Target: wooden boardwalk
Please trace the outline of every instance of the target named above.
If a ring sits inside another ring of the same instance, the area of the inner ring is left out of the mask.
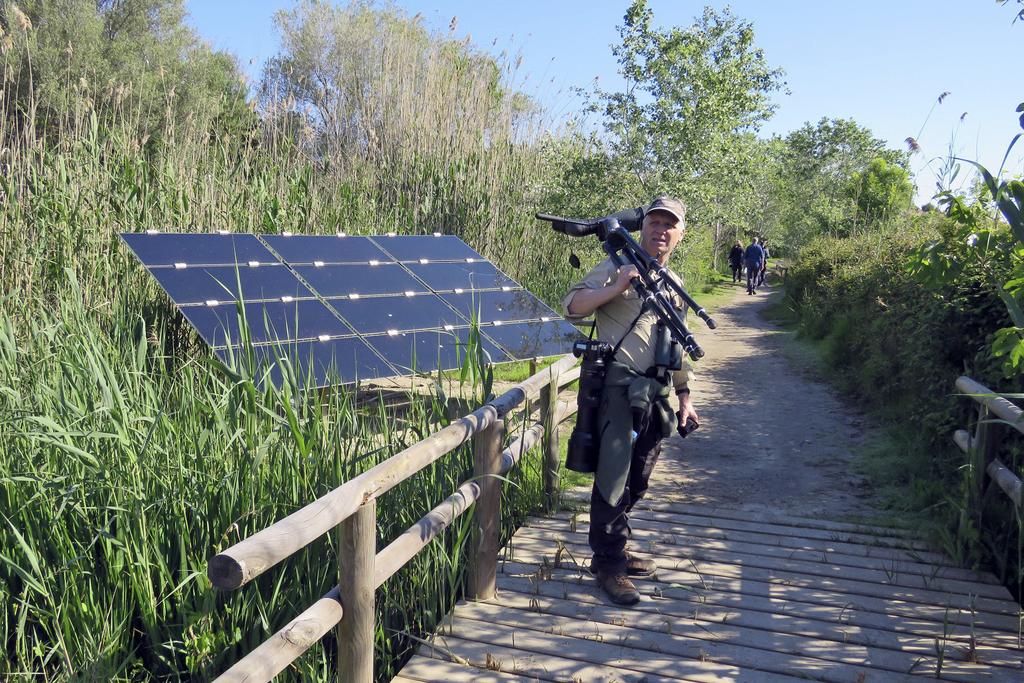
[[[632,547],[639,555],[656,560],[660,568],[653,580],[637,581],[643,600],[632,608],[615,607],[604,598],[587,570],[587,513],[563,513],[551,518],[532,518],[515,535],[499,564],[498,595],[494,602],[460,603],[394,681],[724,681],[784,681],[807,680],[858,682],[918,680],[924,677],[961,681],[1023,681],[1020,608],[992,575],[965,570],[898,530],[822,520],[699,507],[661,496],[634,509]]]
[[[651,481],[650,493],[632,514],[632,550],[659,563],[655,578],[637,582],[643,600],[629,609],[610,604],[589,574],[586,513],[529,519],[503,551],[494,602],[460,604],[395,681],[648,681],[840,681],[850,683],[938,678],[959,681],[1023,681],[1020,608],[993,576],[965,570],[902,531],[826,520],[873,514],[853,471],[851,417],[827,389],[793,368],[772,325],[758,317],[768,297],[747,297],[740,287],[733,302],[715,313],[721,328],[702,363],[694,389],[705,426],[685,441],[668,439]]]

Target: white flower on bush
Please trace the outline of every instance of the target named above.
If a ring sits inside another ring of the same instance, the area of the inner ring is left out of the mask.
[[[969,247],[973,247],[977,244],[979,237],[977,233],[973,233],[967,237],[966,243]]]

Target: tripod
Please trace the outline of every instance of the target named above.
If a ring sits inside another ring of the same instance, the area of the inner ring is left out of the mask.
[[[657,317],[669,330],[672,336],[682,347],[692,360],[696,361],[705,356],[704,352],[669,299],[667,291],[675,292],[712,330],[716,328],[716,321],[685,290],[670,274],[668,270],[644,250],[632,237],[619,220],[624,219],[627,225],[639,227],[642,217],[642,209],[633,209],[593,221],[559,217],[541,213],[536,214],[537,218],[551,223],[554,230],[573,237],[595,234],[602,243],[603,250],[617,266],[634,265],[639,274],[631,280],[631,285],[637,293],[644,307],[654,312]]]

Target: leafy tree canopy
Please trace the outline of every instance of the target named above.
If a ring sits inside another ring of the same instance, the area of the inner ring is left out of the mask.
[[[786,242],[795,250],[818,234],[847,235],[858,229],[878,224],[881,217],[876,212],[868,222],[868,213],[859,212],[856,197],[860,195],[851,188],[858,183],[867,183],[880,193],[883,185],[893,191],[893,212],[906,193],[906,185],[896,177],[906,178],[906,153],[887,148],[885,142],[875,137],[870,130],[849,119],[822,119],[815,125],[808,123],[785,137],[785,144],[787,149],[785,166],[790,199],[786,212],[782,217]],[[876,173],[860,176],[877,159],[885,163],[885,183],[877,176],[883,169],[876,167]],[[893,216],[892,211],[884,213],[886,218]],[[879,208],[871,204],[871,211]]]
[[[889,163],[883,157],[877,157],[871,161],[866,169],[854,174],[849,185],[848,191],[856,203],[859,222],[865,225],[874,225],[888,220],[899,212],[909,208],[913,193],[913,187],[906,169],[898,165]]]
[[[853,119],[834,119],[822,118],[816,125],[806,124],[786,137],[786,142],[791,151],[791,158],[794,170],[797,175],[806,179],[817,177],[829,178],[840,183],[849,179],[856,172],[863,170],[874,158],[882,158],[889,163],[907,167],[906,155],[899,151],[887,149],[885,141],[874,137],[870,130],[858,124]]]
[[[701,179],[713,175],[725,160],[733,135],[742,131],[755,129],[775,111],[769,95],[783,87],[781,70],[770,68],[761,49],[755,47],[753,26],[725,10],[718,12],[708,6],[689,28],[657,29],[653,24],[653,14],[645,0],[633,0],[619,29],[621,43],[612,48],[628,88],[623,92],[595,91],[589,107],[602,114],[618,161],[633,172],[636,188],[642,195],[667,190],[694,197]]]
[[[198,116],[213,118],[232,111],[237,118],[244,109],[246,91],[233,56],[211,50],[184,21],[184,0],[25,0],[21,4],[0,3],[0,27],[6,35],[2,48],[17,91],[15,95],[24,122],[30,122],[40,133],[57,131],[62,114],[73,107],[95,108],[99,112],[115,112],[136,119],[141,129],[155,132],[169,118],[180,122]]]

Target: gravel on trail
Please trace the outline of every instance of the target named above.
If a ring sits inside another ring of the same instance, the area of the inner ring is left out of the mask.
[[[691,384],[692,400],[701,419],[701,427],[683,440],[677,434],[666,440],[652,480],[651,495],[673,495],[693,504],[834,519],[869,517],[879,513],[866,480],[854,470],[855,453],[862,444],[866,419],[840,400],[835,391],[783,351],[786,333],[763,317],[763,313],[781,293],[767,286],[751,297],[739,286],[734,297],[714,314],[719,328],[713,332],[694,319],[691,327],[708,355],[695,364],[696,380]]]

